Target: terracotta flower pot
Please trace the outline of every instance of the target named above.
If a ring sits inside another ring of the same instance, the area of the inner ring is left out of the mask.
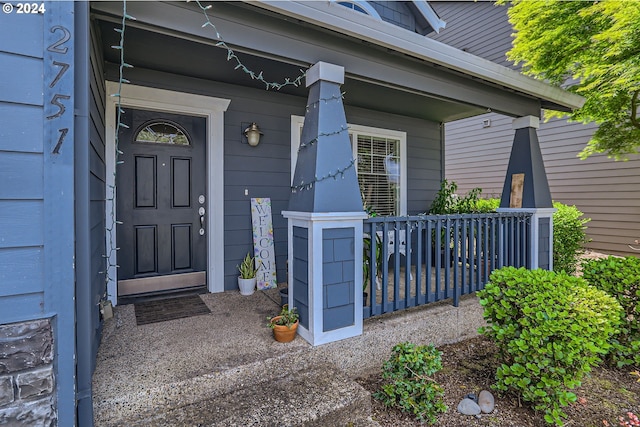
[[[276,341],[285,343],[291,341],[295,338],[299,321],[297,321],[290,327],[283,325],[273,325],[273,331],[274,337]],[[276,322],[282,316],[277,316],[272,319],[272,323]]]

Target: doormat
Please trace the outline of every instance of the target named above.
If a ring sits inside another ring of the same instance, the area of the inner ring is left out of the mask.
[[[187,296],[143,302],[134,304],[136,319],[137,326],[148,324],[212,313],[210,310],[198,295]]]

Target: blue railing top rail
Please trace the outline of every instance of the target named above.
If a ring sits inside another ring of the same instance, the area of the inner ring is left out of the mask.
[[[454,214],[438,215],[433,215],[425,214],[402,216],[382,216],[370,217],[364,220],[364,222],[369,223],[401,222],[412,221],[423,221],[465,219],[499,218],[528,218],[532,216],[532,212],[493,212],[491,213]]]

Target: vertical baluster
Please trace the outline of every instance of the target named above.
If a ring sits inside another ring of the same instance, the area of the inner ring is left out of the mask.
[[[482,274],[482,278],[481,283],[479,289],[483,289],[488,280],[488,274],[490,267],[489,261],[490,257],[489,250],[489,228],[490,218],[486,217],[482,219],[482,236],[483,234],[482,243],[482,259],[483,263]]]
[[[425,295],[422,291],[422,265],[424,256],[423,251],[425,246],[424,231],[424,220],[418,220],[416,224],[416,237],[417,241],[416,252],[416,276],[415,280],[417,303],[419,305],[426,303]],[[427,290],[425,287],[425,294]],[[428,284],[428,278],[426,281]]]
[[[451,271],[450,267],[452,262],[451,257],[451,221],[450,216],[447,216],[445,223],[444,248],[445,265],[444,266],[444,295],[443,299],[446,299],[450,297],[450,275]]]
[[[411,247],[411,222],[412,221],[408,220],[404,223],[405,247],[405,302],[406,300],[405,307],[412,307],[416,305],[417,297],[417,289],[414,297],[411,296],[412,283],[411,264],[412,254]]]
[[[394,257],[393,262],[393,301],[394,311],[403,308],[403,302],[400,296],[400,265],[399,242],[399,222],[394,220],[392,234],[394,239],[393,244],[394,251],[393,252]]]
[[[377,282],[376,284],[377,276],[377,272],[379,268],[378,264],[378,260],[376,256],[378,250],[377,233],[377,223],[371,223],[370,231],[369,235],[371,240],[369,257],[370,261],[370,269],[369,273],[370,279],[369,286],[371,313],[378,315],[382,314],[380,307],[377,303]]]
[[[426,303],[432,302],[435,300],[432,296],[432,286],[434,285],[432,275],[433,269],[432,262],[435,258],[437,250],[434,240],[435,234],[439,232],[434,229],[434,221],[431,219],[427,219],[427,229],[425,234],[426,238],[426,242],[425,247],[427,251],[425,262],[426,269],[425,276]]]
[[[515,252],[516,244],[515,239],[516,235],[515,228],[515,218],[511,215],[509,219],[510,229],[510,240],[509,249],[510,261],[511,261],[510,265],[517,265],[516,262]]]
[[[454,274],[459,271],[460,273],[459,281],[455,279],[454,280],[461,290],[463,290],[466,282],[467,282],[467,250],[466,246],[467,234],[467,220],[461,218],[460,221],[459,234],[460,232],[460,247],[459,252],[460,260],[460,266],[456,262],[455,270]],[[463,293],[464,291],[460,292]]]
[[[482,220],[477,217],[473,219],[476,232],[474,242],[476,256],[475,257],[476,261],[475,278],[475,284],[471,290],[471,292],[477,291],[481,281],[482,281],[482,269],[484,268],[484,264],[482,261]]]
[[[474,290],[476,282],[476,276],[475,274],[476,266],[481,264],[478,261],[478,256],[475,249],[476,245],[476,223],[474,219],[469,219],[469,234],[467,238],[469,239],[469,283],[468,292],[465,292],[470,294]]]
[[[456,308],[459,304],[459,299],[462,287],[462,285],[459,280],[459,260],[461,256],[464,261],[464,230],[462,240],[460,237],[460,230],[465,221],[458,217],[453,219],[453,261],[453,281],[452,285],[447,277],[447,290],[451,285],[452,287],[453,304]],[[452,262],[447,262],[445,269],[450,270]]]
[[[441,271],[442,257],[444,257],[443,246],[444,245],[443,241],[444,237],[443,234],[445,229],[443,226],[443,220],[438,220],[436,224],[435,243],[436,256],[435,261],[435,297],[434,301],[439,301],[441,298],[441,284],[442,280],[441,275]]]
[[[391,311],[388,296],[389,292],[388,291],[388,246],[388,222],[382,222],[382,239],[381,237],[382,254],[381,258],[382,264],[382,294],[382,312],[385,313]]]

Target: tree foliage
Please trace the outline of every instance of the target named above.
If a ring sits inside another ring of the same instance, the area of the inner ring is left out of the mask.
[[[565,85],[567,90],[586,97],[585,105],[570,115],[571,121],[596,122],[599,128],[580,155],[583,159],[594,153],[604,153],[617,159],[626,158],[628,154],[637,153],[640,145],[640,121],[638,117],[640,101],[640,1],[608,0],[590,1],[536,0],[513,0],[509,12],[509,19],[515,31],[515,37],[512,50],[506,56],[516,63],[523,63],[523,72],[556,85]],[[550,116],[561,116],[565,113],[550,112]]]

